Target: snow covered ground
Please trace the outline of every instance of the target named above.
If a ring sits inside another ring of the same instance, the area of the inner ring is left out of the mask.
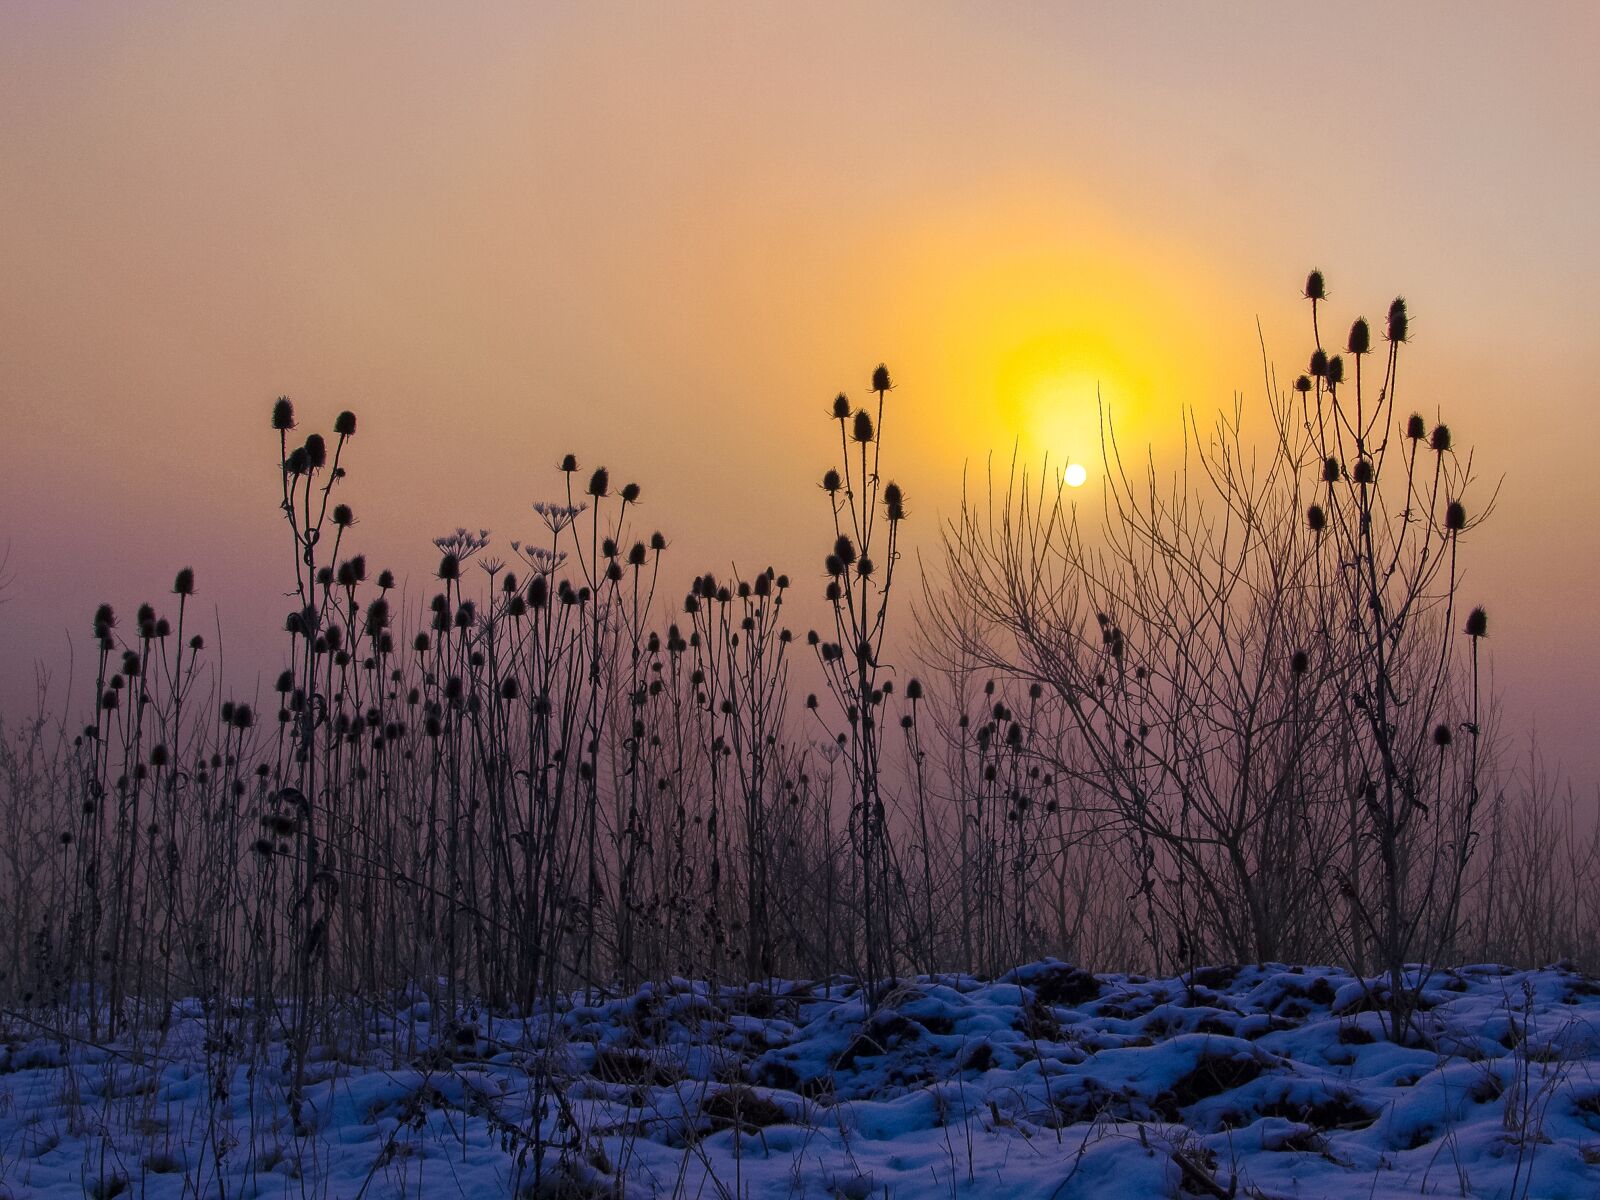
[[[1422,1045],[1403,1049],[1385,1041],[1360,983],[1337,969],[1285,967],[1200,970],[1192,981],[1090,974],[1047,961],[987,983],[962,976],[920,979],[896,989],[870,1017],[852,986],[779,985],[771,994],[678,983],[567,1010],[554,1039],[566,1077],[544,1127],[571,1145],[564,1170],[546,1172],[543,1191],[553,1197],[1100,1197],[1600,1197],[1600,982],[1562,967],[1520,973],[1486,965],[1435,974],[1426,990]],[[161,1033],[101,1047],[47,1035],[16,1014],[6,1016],[0,1067],[0,1196],[534,1196],[527,1137],[534,1101],[528,1065],[542,1036],[534,1023],[484,1015],[431,1050],[430,1007],[420,993],[344,1017],[346,1031],[314,1054],[299,1134],[284,1109],[288,1078],[281,1044],[252,1064],[228,1038],[240,1023],[210,1020],[191,1003]]]

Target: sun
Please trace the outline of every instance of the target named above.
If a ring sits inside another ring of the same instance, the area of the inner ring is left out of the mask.
[[[1065,469],[1064,480],[1069,487],[1075,488],[1082,487],[1087,480],[1087,469],[1080,463],[1069,463]]]

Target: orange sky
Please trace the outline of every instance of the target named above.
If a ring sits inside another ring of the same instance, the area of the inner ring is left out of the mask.
[[[888,452],[925,540],[957,492],[963,463],[1011,445],[1092,459],[1096,383],[1121,415],[1126,440],[1171,445],[1180,409],[1261,399],[1257,319],[1280,372],[1300,369],[1308,336],[1296,291],[1310,265],[1327,271],[1341,317],[1377,316],[1400,290],[1415,314],[1404,404],[1444,416],[1504,485],[1499,512],[1470,546],[1468,600],[1490,606],[1496,669],[1512,724],[1532,725],[1585,785],[1600,777],[1600,640],[1594,633],[1600,487],[1593,459],[1600,359],[1592,282],[1600,278],[1600,91],[1588,58],[1600,35],[1593,5],[1302,5],[644,6],[415,3],[124,5],[13,0],[0,9],[0,403],[7,454],[0,478],[0,534],[15,572],[0,640],[0,701],[14,711],[43,661],[62,690],[68,632],[82,653],[94,604],[159,598],[179,565],[194,564],[237,676],[271,671],[287,555],[277,525],[270,399],[288,392],[309,423],[351,406],[362,419],[349,490],[369,557],[424,584],[431,537],[461,523],[524,536],[566,450],[645,485],[648,517],[673,537],[673,586],[732,561],[808,575],[827,538],[814,480],[832,462],[822,408],[840,387],[860,392],[880,358],[896,373]]]

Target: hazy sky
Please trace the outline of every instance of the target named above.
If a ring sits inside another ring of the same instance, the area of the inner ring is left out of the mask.
[[[1490,607],[1494,666],[1513,724],[1532,725],[1586,787],[1600,776],[1597,612],[1600,136],[1596,5],[1530,4],[609,5],[353,3],[111,4],[8,0],[0,9],[0,526],[15,574],[0,640],[0,697],[14,710],[44,662],[61,690],[69,633],[82,655],[95,602],[159,599],[178,566],[193,564],[237,676],[277,670],[275,636],[290,559],[273,501],[277,470],[267,410],[285,392],[312,426],[350,406],[361,417],[348,490],[368,557],[425,585],[432,537],[462,523],[521,537],[536,527],[528,502],[556,494],[555,460],[567,451],[645,486],[645,517],[669,533],[674,592],[699,570],[774,565],[809,581],[829,539],[816,479],[833,462],[823,406],[886,360],[896,376],[885,457],[908,492],[924,545],[957,494],[963,464],[1012,445],[1093,460],[1097,382],[1131,442],[1173,443],[1181,409],[1262,401],[1260,331],[1281,375],[1299,371],[1310,346],[1298,290],[1309,266],[1327,271],[1340,324],[1406,293],[1414,316],[1401,405],[1444,417],[1503,488],[1495,518],[1470,539],[1466,599]]]

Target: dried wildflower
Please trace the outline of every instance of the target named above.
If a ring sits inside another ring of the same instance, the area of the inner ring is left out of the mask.
[[[1353,355],[1358,356],[1368,353],[1370,349],[1370,329],[1367,322],[1364,318],[1359,318],[1352,324],[1347,342],[1347,352]]]
[[[1441,423],[1435,426],[1430,436],[1430,448],[1441,454],[1450,451],[1452,443],[1449,427]]]
[[[870,389],[881,394],[891,389],[892,385],[889,372],[885,364],[880,363],[873,372]]]
[[[284,432],[292,429],[296,426],[292,403],[288,397],[284,396],[277,399],[273,406],[272,419],[272,428],[277,431]]]
[[[1325,300],[1327,295],[1323,273],[1319,270],[1314,269],[1308,275],[1303,295],[1314,302]]]
[[[846,393],[840,392],[833,400],[831,411],[832,418],[842,421],[847,420],[851,413],[851,404]]]
[[[874,433],[872,418],[864,409],[856,411],[851,436],[854,441],[861,444],[866,444],[873,441]]]
[[[1401,343],[1408,340],[1409,322],[1406,300],[1402,297],[1396,297],[1391,304],[1388,312],[1387,335],[1388,340],[1395,343]]]
[[[1472,638],[1481,638],[1486,636],[1487,617],[1485,609],[1481,607],[1475,607],[1469,614],[1465,624],[1465,633]]]
[[[337,415],[334,425],[334,432],[339,436],[345,438],[353,436],[356,430],[356,416],[351,410],[344,410]]]
[[[184,567],[177,572],[172,589],[173,593],[182,596],[190,596],[194,594],[195,588],[195,577],[193,569],[189,567]]]

